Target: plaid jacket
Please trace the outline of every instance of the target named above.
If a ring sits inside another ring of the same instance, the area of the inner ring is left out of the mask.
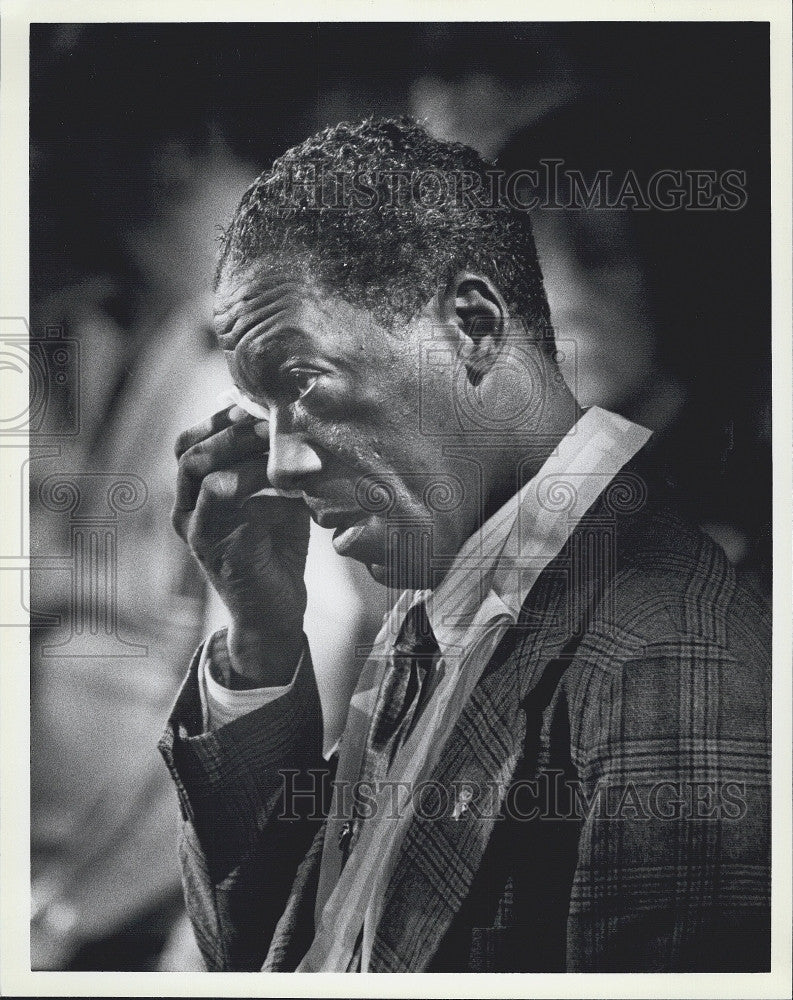
[[[371,971],[761,971],[770,968],[770,618],[762,602],[740,584],[718,546],[676,516],[673,504],[639,497],[632,462],[602,495],[528,595],[517,625],[506,634],[449,739],[400,849],[372,950]],[[311,670],[302,674],[288,695],[212,733],[202,734],[195,657],[159,746],[176,782],[184,821],[180,849],[186,902],[209,970],[291,970],[300,962],[313,937],[313,912],[333,766],[321,758],[321,711]],[[284,806],[284,780],[297,790],[315,791]],[[453,790],[466,786],[470,797],[461,811]]]

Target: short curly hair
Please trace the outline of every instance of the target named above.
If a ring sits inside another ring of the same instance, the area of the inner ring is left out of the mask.
[[[488,276],[499,287],[513,318],[520,317],[532,335],[546,344],[554,342],[548,307],[528,213],[503,202],[474,205],[459,194],[463,188],[451,181],[491,177],[495,170],[470,146],[436,140],[413,118],[346,121],[325,129],[284,153],[248,187],[222,239],[215,284],[228,272],[257,262],[277,270],[287,267],[313,279],[324,290],[368,309],[389,328],[408,322],[444,283],[463,268]]]

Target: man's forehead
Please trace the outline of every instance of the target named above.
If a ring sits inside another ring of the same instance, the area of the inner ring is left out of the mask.
[[[323,308],[323,297],[315,284],[305,277],[284,269],[267,269],[253,265],[224,273],[216,289],[214,300],[214,326],[221,348],[232,351],[253,325],[263,329],[288,312],[294,317],[313,306],[313,311]]]
[[[216,293],[218,300],[227,301],[237,300],[253,291],[265,293],[285,284],[290,284],[297,288],[304,289],[308,295],[317,288],[316,284],[304,270],[290,265],[279,266],[260,261],[255,261],[250,263],[225,267],[219,280]]]
[[[393,350],[395,338],[385,330],[368,307],[352,303],[315,282],[310,275],[283,268],[261,267],[254,264],[223,275],[215,293],[214,324],[219,344],[227,356],[235,351],[241,342],[247,343],[255,337],[257,342],[286,328],[300,330],[325,342],[333,341],[340,350],[355,348],[356,352],[381,345]]]

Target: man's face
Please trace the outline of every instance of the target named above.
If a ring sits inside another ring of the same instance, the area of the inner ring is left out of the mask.
[[[432,305],[405,329],[389,332],[366,310],[330,296],[290,273],[270,274],[251,268],[224,276],[216,294],[215,325],[235,383],[248,396],[269,410],[268,478],[276,488],[301,491],[315,521],[334,530],[333,543],[337,552],[365,563],[376,580],[396,587],[432,587],[461,545],[478,526],[480,485],[475,463],[443,454],[453,440],[444,430],[452,399],[454,358],[449,351],[448,372],[443,363],[426,367],[427,343],[445,336]]]

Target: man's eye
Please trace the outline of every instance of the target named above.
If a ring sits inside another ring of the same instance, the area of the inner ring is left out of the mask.
[[[313,389],[315,384],[321,373],[315,370],[300,368],[293,368],[288,371],[283,376],[285,384],[290,396],[293,400],[302,399]]]

